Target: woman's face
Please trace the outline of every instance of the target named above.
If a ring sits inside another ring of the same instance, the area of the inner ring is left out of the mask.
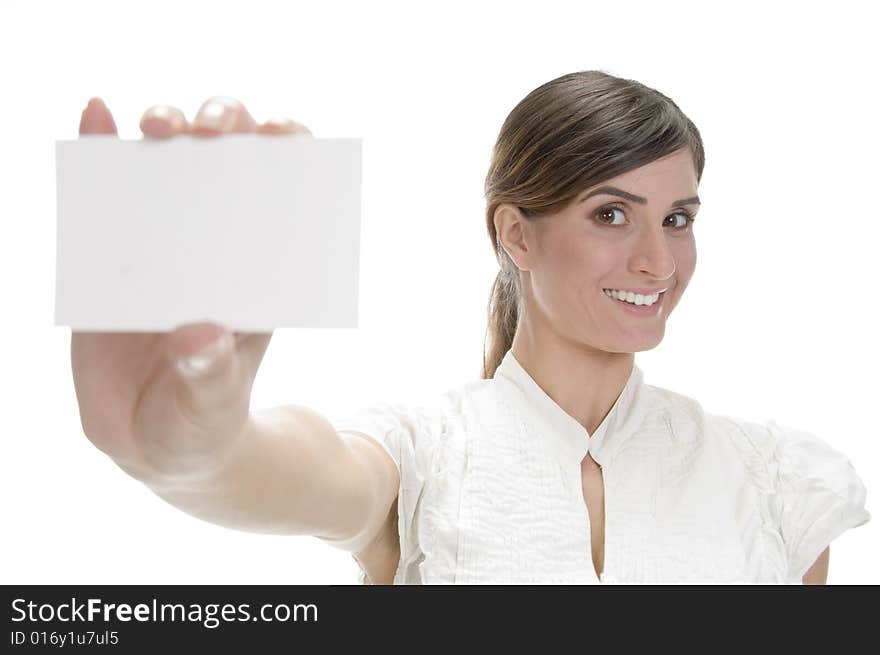
[[[550,329],[563,338],[604,351],[620,353],[650,350],[662,341],[667,317],[678,303],[696,267],[696,245],[692,226],[685,213],[695,214],[698,209],[696,172],[690,150],[685,149],[585,190],[565,210],[531,221],[523,221],[522,232],[508,231],[503,243],[522,270],[526,320],[531,329]],[[666,290],[648,314],[629,311],[634,306],[607,296],[604,290]],[[610,186],[645,200],[641,201],[596,190]],[[514,252],[506,245],[512,240]]]

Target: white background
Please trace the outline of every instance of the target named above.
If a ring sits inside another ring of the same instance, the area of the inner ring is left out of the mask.
[[[54,141],[76,137],[81,110],[94,94],[108,102],[123,139],[140,138],[140,114],[153,103],[176,104],[191,118],[204,99],[217,93],[241,98],[258,121],[279,113],[303,122],[318,136],[364,138],[360,327],[352,330],[277,330],[253,388],[254,409],[295,402],[334,417],[375,400],[405,400],[443,391],[479,377],[488,293],[497,267],[485,229],[483,185],[492,145],[509,110],[534,87],[565,73],[593,68],[640,81],[672,97],[702,131],[707,157],[697,223],[698,265],[689,289],[670,319],[661,346],[636,356],[649,382],[696,398],[711,412],[798,426],[812,431],[848,455],[868,488],[868,511],[878,490],[878,252],[876,84],[877,45],[866,2],[837,2],[823,10],[801,2],[718,3],[690,2],[386,2],[91,2],[0,2],[0,55],[3,91],[0,101],[0,276],[4,311],[0,344],[0,504],[0,583],[346,584],[356,582],[357,567],[348,554],[310,537],[267,536],[234,531],[195,519],[162,501],[91,445],[81,431],[70,369],[69,328],[53,326],[55,233]],[[880,583],[880,517],[833,542],[828,583]]]

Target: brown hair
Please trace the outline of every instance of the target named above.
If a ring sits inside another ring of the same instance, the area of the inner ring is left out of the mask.
[[[511,346],[522,309],[522,288],[518,269],[498,242],[494,223],[494,212],[502,202],[517,205],[525,219],[529,220],[564,209],[581,191],[670,154],[684,147],[691,149],[699,183],[705,162],[702,139],[695,125],[669,97],[636,81],[617,77],[598,70],[567,73],[536,88],[518,103],[504,121],[493,150],[485,185],[487,231],[500,269],[491,290],[488,306],[487,347],[484,340],[482,379],[490,379]]]

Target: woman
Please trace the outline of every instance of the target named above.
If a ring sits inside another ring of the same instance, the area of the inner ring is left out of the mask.
[[[697,262],[692,226],[705,156],[698,130],[668,97],[639,83],[594,70],[564,75],[535,89],[515,107],[501,128],[486,183],[487,228],[500,268],[489,303],[489,338],[481,378],[416,407],[378,402],[333,423],[307,408],[290,406],[248,415],[250,388],[269,339],[268,335],[230,335],[220,326],[199,323],[160,335],[72,335],[74,373],[86,435],[125,469],[171,503],[203,519],[244,530],[312,535],[351,553],[369,583],[825,583],[831,541],[846,529],[867,523],[866,490],[847,458],[814,435],[770,422],[759,424],[706,413],[695,400],[646,383],[633,355],[661,342],[666,320],[687,287]],[[154,109],[141,124],[148,136],[261,130],[237,101],[227,101],[214,110],[203,108],[190,127],[177,109]],[[102,104],[83,117],[83,127],[113,124]],[[101,392],[115,394],[109,413],[98,406]],[[302,125],[281,121],[278,133],[304,131]]]

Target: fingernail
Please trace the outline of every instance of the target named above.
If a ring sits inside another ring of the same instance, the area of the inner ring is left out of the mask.
[[[228,103],[221,101],[213,101],[204,105],[199,112],[195,122],[199,127],[219,131],[223,131],[231,127],[231,123],[235,118],[231,108]]]
[[[176,134],[186,132],[186,121],[185,117],[180,110],[167,105],[155,105],[146,111],[141,121],[141,128],[145,133],[149,132],[151,136],[167,137]]]
[[[152,108],[152,117],[159,118],[168,121],[174,128],[179,128],[184,121],[185,123],[185,117],[179,109],[166,105],[157,105]]]
[[[212,368],[215,363],[232,348],[232,337],[230,333],[226,332],[213,342],[188,357],[181,358],[177,360],[176,365],[179,372],[185,376],[190,377],[196,377],[201,375]]]

